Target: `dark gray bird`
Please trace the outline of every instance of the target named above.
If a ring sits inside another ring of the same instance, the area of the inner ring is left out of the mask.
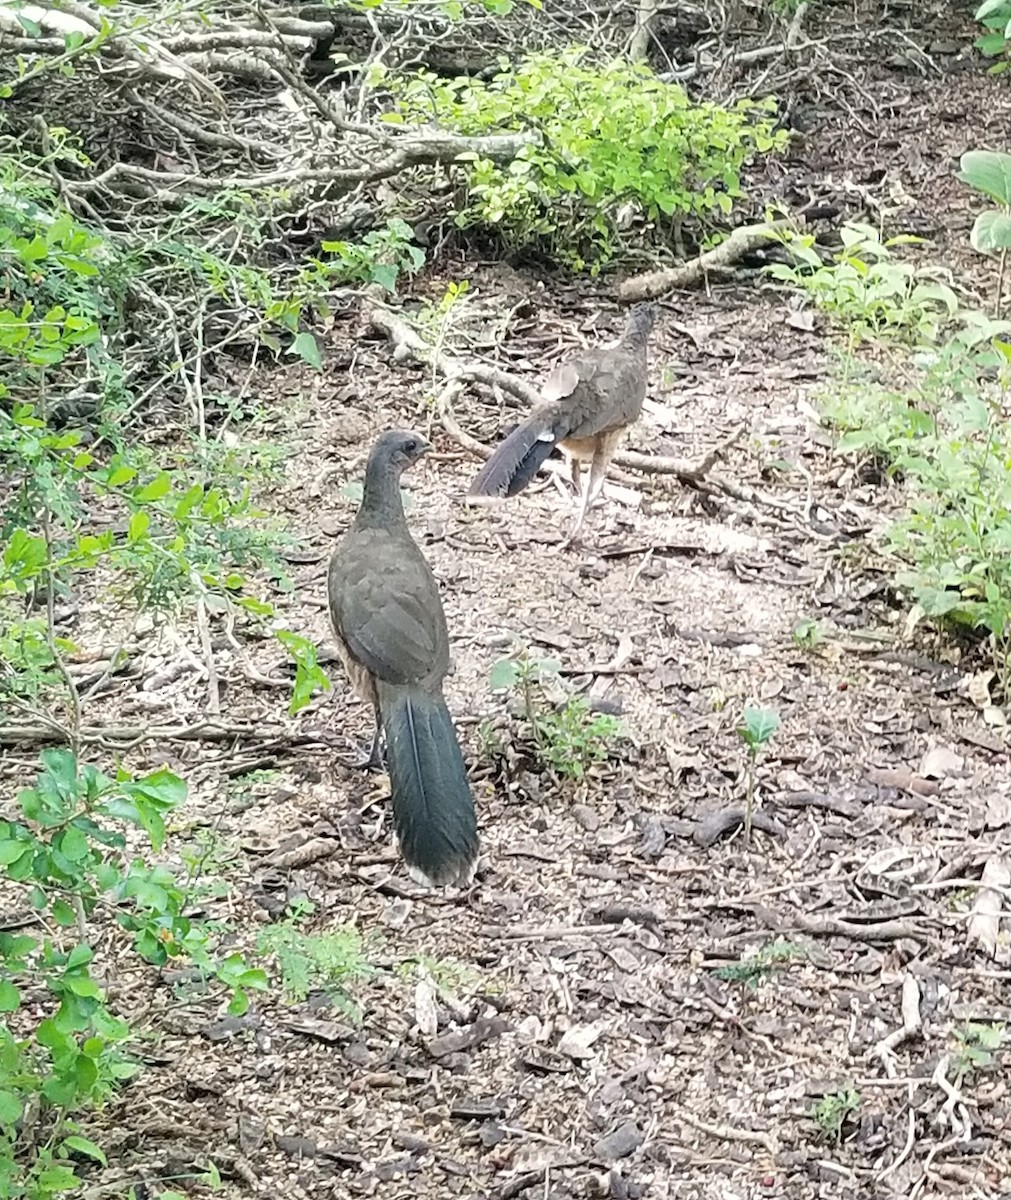
[[[640,416],[647,385],[647,342],[655,321],[656,305],[642,303],[631,308],[624,333],[615,346],[589,350],[558,363],[541,388],[542,402],[497,448],[471,483],[468,496],[512,496],[524,489],[557,445],[570,459],[573,485],[582,498],[571,539],[579,532],[587,512],[603,486],[607,469],[623,434]],[[589,478],[584,490],[580,466],[589,461]]]
[[[354,691],[376,709],[376,730],[369,762],[378,766],[380,731],[385,734],[387,766],[391,785],[394,828],[412,879],[423,886],[468,885],[473,881],[479,848],[475,809],[462,754],[443,695],[442,682],[449,668],[449,641],[446,621],[434,575],[408,529],[399,484],[403,470],[432,448],[421,435],[408,431],[390,431],[379,436],[368,457],[362,502],[353,524],[332,555],[328,573],[329,612],[339,652]]]

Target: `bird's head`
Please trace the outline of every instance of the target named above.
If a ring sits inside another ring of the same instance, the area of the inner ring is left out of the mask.
[[[375,442],[370,457],[378,463],[382,463],[399,473],[422,457],[432,449],[432,444],[420,434],[410,430],[393,430],[383,433]]]

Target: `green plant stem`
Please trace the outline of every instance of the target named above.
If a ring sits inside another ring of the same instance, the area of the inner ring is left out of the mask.
[[[46,609],[46,635],[48,647],[54,663],[64,682],[70,703],[71,721],[69,728],[71,750],[76,758],[80,757],[82,714],[80,696],[75,682],[57,645],[55,627],[55,578],[50,509],[46,506],[43,510],[42,523],[46,552],[46,584],[47,588]]]

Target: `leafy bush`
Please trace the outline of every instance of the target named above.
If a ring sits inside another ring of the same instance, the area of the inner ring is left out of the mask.
[[[842,246],[827,263],[816,249],[814,236],[782,233],[779,238],[796,261],[796,265],[774,264],[767,268],[769,275],[807,292],[819,307],[841,322],[859,340],[883,336],[919,340],[935,338],[943,324],[954,317],[958,309],[958,298],[945,280],[948,274],[939,268],[912,265],[892,257],[894,246],[919,243],[923,240],[906,234],[882,240],[877,231],[863,223],[849,222],[841,228]]]
[[[890,248],[905,239],[883,240],[870,228],[856,224],[844,231],[844,246],[832,263],[823,263],[809,239],[787,239],[801,266],[771,268],[771,273],[808,291],[851,332],[851,350],[862,337],[887,335],[903,345],[903,389],[849,382],[825,404],[825,416],[839,431],[838,452],[876,459],[882,469],[905,485],[906,511],[883,532],[883,541],[902,561],[895,578],[927,616],[960,631],[984,636],[991,648],[1000,695],[1011,696],[1011,435],[1005,417],[1011,384],[1011,324],[962,306],[935,270],[894,261]],[[977,217],[971,239],[975,249],[1005,257],[1011,246],[1011,154],[970,150],[961,160],[959,178],[997,203]]]
[[[519,648],[512,656],[498,661],[492,669],[490,683],[492,690],[507,690],[515,693],[520,701],[526,726],[537,757],[544,765],[564,777],[581,780],[590,765],[607,760],[611,743],[623,732],[621,721],[608,714],[593,714],[584,696],[570,696],[562,704],[552,704],[545,687],[558,678],[559,664],[553,659],[532,657],[525,649]]]
[[[44,752],[37,781],[18,795],[19,815],[0,821],[0,874],[46,933],[36,934],[34,920],[26,933],[0,932],[0,1136],[0,1197],[28,1196],[41,1200],[79,1186],[74,1159],[105,1160],[101,1148],[81,1134],[74,1116],[105,1101],[137,1069],[123,1051],[135,1031],[106,1007],[101,978],[120,964],[103,961],[89,922],[102,909],[132,934],[135,951],[150,964],[162,965],[170,959],[185,959],[225,986],[231,997],[230,1011],[242,1013],[248,1005],[247,990],[266,988],[266,974],[248,967],[238,953],[218,959],[208,930],[185,915],[186,895],[170,870],[137,857],[130,831],[146,834],[151,850],[161,851],[165,837],[165,817],[185,800],[184,782],[164,768],[136,779],[121,770],[114,779],[77,760],[71,751],[56,749]]]
[[[455,217],[461,227],[480,225],[494,228],[511,248],[539,246],[575,269],[597,269],[621,251],[621,227],[633,217],[652,222],[692,217],[704,223],[729,213],[742,195],[740,173],[749,156],[783,146],[787,134],[773,132],[773,102],[742,101],[728,109],[709,103],[694,104],[680,85],[660,82],[645,65],[615,61],[598,67],[588,62],[586,50],[574,49],[561,55],[533,54],[514,66],[502,59],[500,73],[488,82],[473,78],[444,79],[426,71],[406,80],[387,73],[379,76],[395,97],[396,109],[386,114],[387,121],[429,123],[469,136],[536,129],[540,136],[507,165],[476,157],[466,166],[467,194]]]
[[[1011,60],[1007,57],[1008,49],[1011,44],[1011,0],[985,0],[975,13],[975,20],[984,26],[987,32],[976,39],[974,44],[986,57],[1001,57],[1000,61],[991,66],[990,73],[996,74],[1007,70],[1011,64]]]
[[[843,431],[837,447],[842,453],[875,454],[907,485],[907,512],[888,528],[885,542],[909,564],[896,577],[929,617],[990,635],[1004,693],[1009,686],[1008,665],[1011,652],[1011,434],[1002,415],[1011,382],[1011,325],[977,320],[940,347],[921,349],[911,365],[918,371],[913,387],[902,392],[878,388],[846,389],[826,406],[826,417]]]

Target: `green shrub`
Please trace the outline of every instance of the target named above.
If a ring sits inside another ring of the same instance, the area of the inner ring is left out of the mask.
[[[916,341],[935,339],[942,326],[956,315],[959,303],[941,268],[916,265],[896,258],[892,252],[896,246],[921,243],[922,239],[905,234],[883,240],[875,229],[860,222],[848,222],[841,227],[841,248],[834,252],[827,263],[815,247],[814,235],[783,232],[779,238],[796,262],[792,265],[776,263],[766,269],[770,275],[809,294],[820,309],[845,326],[856,341],[885,336]]]
[[[907,511],[885,531],[886,544],[908,564],[895,577],[930,618],[990,636],[1002,690],[1007,693],[1011,630],[1011,432],[1002,416],[1011,381],[1011,345],[1005,324],[976,321],[938,348],[923,349],[915,358],[916,382],[906,391],[848,388],[826,405],[826,417],[843,432],[837,447],[844,453],[873,454],[906,483]]]
[[[703,225],[730,212],[741,195],[741,171],[749,156],[783,146],[787,134],[773,132],[774,101],[741,101],[730,108],[691,101],[681,86],[659,81],[645,65],[613,62],[596,67],[578,47],[560,55],[534,54],[513,65],[502,59],[500,73],[488,82],[471,78],[444,79],[426,71],[406,80],[386,73],[381,77],[396,99],[396,110],[385,115],[388,121],[434,124],[466,136],[536,129],[541,136],[506,165],[475,157],[466,166],[467,193],[455,217],[459,226],[491,226],[511,248],[541,247],[574,269],[599,268],[622,250],[621,228],[632,218],[653,222],[693,217]]]
[[[111,779],[63,748],[44,751],[35,785],[23,790],[0,823],[0,873],[13,913],[29,911],[35,918],[0,934],[0,1196],[42,1200],[80,1186],[75,1158],[106,1162],[102,1149],[79,1131],[80,1115],[104,1103],[138,1069],[125,1052],[137,1031],[108,1008],[101,980],[123,967],[110,937],[103,937],[97,918],[112,919],[131,934],[135,953],[158,967],[172,960],[190,962],[221,987],[233,1014],[247,1011],[249,990],[264,990],[268,979],[262,970],[249,968],[238,952],[220,958],[209,930],[187,915],[188,896],[171,871],[136,854],[144,837],[150,851],[161,852],[165,839],[165,820],[186,798],[186,783],[164,768],[136,778],[121,770]]]
[[[976,21],[982,24],[987,31],[976,39],[974,44],[984,56],[1001,60],[990,66],[990,73],[996,74],[1007,70],[1011,64],[1008,55],[1008,50],[1011,45],[1011,0],[984,0],[974,15]]]

